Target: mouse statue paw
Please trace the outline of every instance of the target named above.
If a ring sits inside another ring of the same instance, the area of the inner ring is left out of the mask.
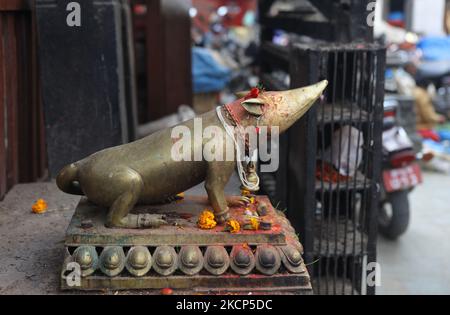
[[[218,224],[222,225],[224,224],[230,219],[229,208],[225,209],[227,210],[217,213],[215,213],[215,219]]]
[[[161,226],[162,225],[168,224],[164,215],[152,214],[140,214],[138,215],[137,216],[137,228],[157,228]]]

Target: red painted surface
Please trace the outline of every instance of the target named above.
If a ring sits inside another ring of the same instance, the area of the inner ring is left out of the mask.
[[[232,12],[228,14],[224,17],[222,22],[224,26],[228,27],[235,26],[242,26],[243,18],[248,10],[256,11],[257,7],[257,0],[237,0],[233,1],[225,0],[193,0],[192,2],[194,7],[198,10],[197,16],[193,20],[194,25],[199,28],[203,31],[207,31],[210,23],[211,15],[216,13],[218,8],[222,6],[235,6],[240,9],[236,12]]]
[[[164,288],[161,290],[161,294],[164,295],[171,295],[173,294],[173,290],[170,288]]]

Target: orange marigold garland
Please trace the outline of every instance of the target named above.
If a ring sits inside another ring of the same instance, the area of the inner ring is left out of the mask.
[[[204,210],[199,217],[197,225],[202,229],[213,229],[217,224],[217,222],[215,220],[214,214],[210,211],[208,210]]]
[[[238,221],[234,219],[231,219],[227,221],[225,230],[230,232],[231,233],[237,233],[239,232],[241,227]]]
[[[258,230],[259,228],[259,220],[256,218],[250,218],[250,225],[252,226],[253,230]]]
[[[244,225],[244,230],[253,230],[255,231],[259,229],[259,227],[260,223],[258,219],[254,217],[251,217],[248,222]]]
[[[33,203],[32,210],[33,212],[37,214],[39,214],[43,213],[47,210],[48,206],[45,200],[43,199],[38,199],[34,205]]]

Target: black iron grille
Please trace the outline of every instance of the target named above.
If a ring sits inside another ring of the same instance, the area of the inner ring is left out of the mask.
[[[315,294],[375,294],[375,288],[367,285],[365,275],[371,270],[366,270],[367,263],[376,261],[377,209],[381,160],[381,131],[384,91],[385,49],[373,44],[293,44],[289,49],[283,48],[284,53],[288,52],[288,66],[283,70],[290,75],[290,88],[296,88],[327,79],[329,86],[320,102],[281,139],[280,170],[271,176],[266,174],[262,176],[267,193],[271,193],[274,204],[280,203],[280,208],[287,208],[288,217],[298,231],[305,250],[305,257],[312,279]],[[278,63],[266,68],[271,71],[263,75],[263,81],[272,89],[280,89],[284,87],[271,73],[278,73]],[[340,168],[350,172],[336,180]],[[277,47],[272,46],[264,51],[272,56]]]

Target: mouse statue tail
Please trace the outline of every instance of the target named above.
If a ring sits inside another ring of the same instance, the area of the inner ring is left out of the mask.
[[[73,163],[68,165],[62,169],[59,173],[56,178],[56,183],[59,189],[66,193],[76,195],[84,195],[78,183],[78,169],[77,164]]]

